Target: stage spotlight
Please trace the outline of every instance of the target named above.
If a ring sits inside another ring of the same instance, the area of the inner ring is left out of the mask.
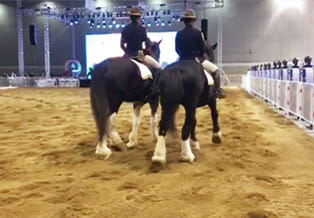
[[[151,22],[148,22],[147,25],[147,27],[151,27],[152,23],[151,25]]]
[[[112,24],[116,24],[116,20],[114,19],[112,19]]]
[[[74,20],[74,24],[78,25],[77,24],[79,23],[78,20]]]
[[[104,18],[102,21],[103,24],[106,24],[106,20]]]
[[[121,25],[120,24],[116,24],[116,29],[119,29]]]
[[[162,25],[164,28],[165,24],[165,21],[162,21],[161,23],[161,27]]]
[[[112,29],[113,25],[111,24],[109,24],[108,27],[110,29]]]
[[[171,26],[172,25],[171,21],[168,21],[168,26]]]
[[[100,24],[97,24],[96,28],[97,27],[98,30],[101,26]]]
[[[127,25],[124,23],[120,26],[123,28]]]
[[[103,24],[102,27],[104,30],[106,28],[106,24]]]

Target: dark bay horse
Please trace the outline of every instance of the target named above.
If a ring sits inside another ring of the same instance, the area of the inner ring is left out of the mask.
[[[122,143],[122,141],[118,133],[114,128],[114,124],[116,115],[122,102],[133,102],[134,113],[132,130],[129,136],[128,148],[134,147],[137,143],[137,134],[140,121],[140,109],[145,103],[149,103],[151,110],[151,122],[153,137],[158,136],[157,123],[157,114],[156,114],[159,102],[158,94],[156,95],[152,93],[153,79],[142,80],[137,65],[127,58],[119,58],[110,58],[96,65],[93,70],[92,75],[91,88],[90,92],[91,104],[98,132],[98,142],[95,153],[101,156],[105,159],[109,158],[112,152],[108,146],[108,144],[115,145]],[[150,50],[153,57],[158,61],[160,55],[159,42],[152,42]]]
[[[161,71],[159,80],[160,98],[162,110],[161,120],[160,121],[159,134],[153,157],[152,158],[152,170],[158,169],[166,163],[166,148],[165,137],[168,130],[174,130],[174,117],[179,105],[183,105],[185,112],[185,122],[182,131],[181,140],[182,138],[181,157],[183,161],[193,162],[195,157],[191,150],[190,143],[195,146],[196,149],[199,149],[199,144],[196,137],[195,131],[196,123],[196,119],[195,115],[197,107],[208,105],[211,110],[211,115],[213,123],[213,130],[212,141],[215,143],[221,143],[221,134],[218,122],[218,112],[215,104],[217,104],[213,86],[208,86],[207,80],[202,68],[201,64],[193,60],[184,60],[171,64]],[[206,53],[209,58],[213,61],[213,53],[211,48],[207,45]]]

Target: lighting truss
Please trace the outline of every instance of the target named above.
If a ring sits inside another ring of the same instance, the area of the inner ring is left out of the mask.
[[[125,22],[129,20],[128,10],[133,6],[139,7],[142,13],[142,23],[148,25],[154,24],[163,26],[166,22],[169,26],[173,22],[178,22],[181,12],[187,8],[191,8],[195,10],[201,10],[215,8],[220,8],[224,7],[224,0],[211,0],[189,1],[186,0],[181,2],[158,4],[149,4],[141,2],[136,5],[113,5],[109,7],[97,7],[93,9],[87,8],[54,8],[46,7],[33,9],[27,8],[20,8],[24,16],[44,16],[55,19],[68,24],[72,26],[81,23],[84,19],[91,27],[96,26],[94,27],[109,25],[115,25],[116,20],[119,20],[119,27],[123,27]]]

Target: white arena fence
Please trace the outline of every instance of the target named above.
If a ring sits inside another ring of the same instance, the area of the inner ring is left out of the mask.
[[[80,87],[80,81],[79,79],[71,78],[51,78],[47,79],[38,77],[0,77],[0,87],[70,87],[75,88]]]
[[[272,106],[278,109],[285,111],[285,114],[288,115],[292,114],[302,119],[312,126],[314,125],[314,83],[306,82],[302,82],[295,80],[283,80],[261,76],[257,73],[249,69],[247,75],[243,75],[242,80],[242,85],[245,90],[254,95],[259,97],[267,102]]]

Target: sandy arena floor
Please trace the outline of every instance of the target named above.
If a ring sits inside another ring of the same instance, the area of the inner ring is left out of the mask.
[[[227,89],[228,98],[219,102],[220,123],[224,141],[219,146],[211,144],[211,121],[208,107],[198,109],[197,133],[202,148],[200,152],[195,151],[196,161],[192,164],[180,162],[180,143],[168,144],[167,165],[166,169],[156,174],[149,172],[150,160],[155,145],[151,140],[149,128],[149,109],[147,105],[142,111],[142,121],[139,133],[139,147],[129,151],[124,148],[122,152],[114,152],[110,159],[106,161],[98,159],[94,154],[96,142],[96,130],[90,107],[88,89],[17,89],[0,91],[0,217],[116,217],[160,217],[165,218],[192,217],[249,217],[253,218],[270,217],[314,217],[314,140],[296,127],[288,120],[271,111],[267,106],[238,89]],[[131,128],[132,106],[124,103],[117,118],[117,128],[125,143]],[[177,115],[177,124],[181,125],[183,121],[183,109]]]

